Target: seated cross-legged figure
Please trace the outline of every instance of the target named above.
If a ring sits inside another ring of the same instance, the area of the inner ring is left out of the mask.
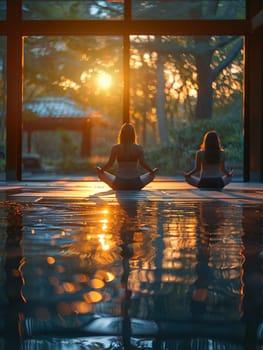
[[[228,171],[225,166],[225,155],[224,150],[221,145],[220,139],[218,133],[213,130],[205,133],[200,149],[196,152],[195,161],[195,165],[192,170],[185,173],[185,178],[186,182],[193,186],[200,188],[212,188],[221,189],[232,181],[233,171]],[[199,173],[199,176],[194,176],[192,175]]]
[[[129,123],[122,124],[119,134],[118,143],[112,146],[107,163],[101,167],[97,166],[98,177],[114,190],[140,190],[152,181],[153,181],[158,170],[157,168],[152,169],[145,160],[143,147],[136,142],[136,133],[133,125]],[[105,171],[114,165],[115,161],[117,161],[118,167],[115,175],[107,171]],[[140,176],[139,172],[139,165],[148,172]]]

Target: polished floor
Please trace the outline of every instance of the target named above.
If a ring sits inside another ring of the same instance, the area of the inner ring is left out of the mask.
[[[104,184],[94,178],[67,178],[50,181],[0,182],[0,350],[80,350],[84,349],[135,350],[263,350],[263,184],[234,182],[221,191],[198,190],[177,179],[160,177],[141,191],[112,191]]]
[[[175,200],[196,200],[209,199],[246,202],[263,202],[263,183],[243,182],[234,182],[230,184],[222,191],[200,190],[189,185],[180,179],[164,177],[160,177],[140,191],[136,192],[132,191],[128,191],[124,194],[127,198],[146,199],[151,199],[163,201]],[[38,200],[43,197],[68,198],[88,198],[91,196],[97,197],[106,201],[112,201],[116,200],[116,193],[110,190],[108,186],[92,177],[66,177],[51,181],[36,181],[8,182],[0,181],[0,196],[21,201],[33,201]]]

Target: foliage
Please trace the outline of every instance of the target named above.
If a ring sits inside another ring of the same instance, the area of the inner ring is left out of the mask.
[[[122,106],[122,87],[121,83],[122,65],[122,43],[120,37],[76,36],[47,36],[43,37],[35,36],[25,37],[24,95],[24,103],[38,97],[61,96],[66,96],[88,109],[96,110],[105,115],[110,115],[113,121],[119,122],[121,118]],[[98,83],[98,79],[103,74],[108,74],[112,79],[112,86],[106,89],[103,85]]]
[[[0,159],[0,170],[1,172],[5,170],[6,163],[4,159]]]
[[[197,0],[182,0],[172,1],[154,0],[156,1],[148,0],[143,1],[139,0],[132,0],[133,7],[133,11],[135,19],[180,19],[178,20],[187,19],[220,19],[245,18],[245,0]]]
[[[27,111],[23,111],[23,120],[28,121],[32,121],[37,119],[38,118],[38,114],[36,112],[29,110],[25,110]]]
[[[158,125],[155,143],[159,138],[162,148],[167,144],[167,131],[175,126],[179,115],[185,119],[185,114],[197,120],[201,119],[210,120],[215,114],[213,109],[232,105],[237,99],[242,105],[242,100],[243,68],[242,53],[243,41],[241,37],[229,36],[133,36],[131,43],[131,86],[130,90],[131,100],[130,104],[132,120],[136,125],[139,134],[146,134],[153,124]]]
[[[197,43],[194,36],[155,36],[135,36],[131,38],[130,73],[130,108],[131,120],[135,123],[138,134],[145,135],[155,144],[160,140],[162,147],[167,143],[169,128],[177,124],[177,115],[176,110],[184,109],[183,115],[190,115],[199,119],[205,118],[211,119],[212,106],[223,106],[232,102],[234,94],[242,92],[242,55],[239,50],[234,50],[237,41],[240,46],[241,38],[224,36],[202,37],[204,41]],[[47,96],[67,96],[81,105],[100,112],[113,125],[120,125],[123,119],[122,111],[123,77],[122,41],[119,37],[79,36],[30,36],[25,39],[24,96],[25,103],[33,98]],[[206,57],[208,52],[212,58],[211,62],[201,75],[208,77],[213,74],[213,84],[206,88],[198,79],[198,68],[196,56]],[[113,83],[111,87],[106,89],[98,83],[99,74],[108,74],[112,79]],[[196,115],[196,106],[201,106],[200,113]],[[208,97],[214,93],[214,99]],[[233,56],[232,52],[239,53]]]
[[[71,136],[68,132],[64,130],[60,130],[61,141],[60,144],[60,152],[61,156],[64,160],[69,159],[71,159],[77,157],[77,151],[78,147],[76,143],[74,141]]]
[[[72,20],[87,19],[121,19],[123,11],[123,6],[122,2],[86,1],[75,1],[71,0],[65,1],[48,1],[48,7],[45,1],[40,1],[24,0],[24,17],[28,19],[68,19]]]
[[[94,171],[94,167],[89,160],[90,159],[84,158],[81,159],[77,157],[68,156],[66,159],[62,158],[51,163],[48,165],[52,165],[52,166],[54,170],[55,168],[56,172],[76,173],[83,173],[88,174]]]
[[[240,122],[240,117],[238,113],[232,115],[218,116],[208,121],[201,120],[193,122],[178,120],[175,128],[170,131],[170,144],[163,147],[149,149],[146,153],[146,156],[151,165],[160,168],[160,174],[165,175],[178,175],[190,169],[193,165],[196,150],[199,149],[204,133],[209,130],[217,130],[220,136],[222,145],[226,152],[227,166],[237,168],[237,172],[242,172],[241,165],[243,162],[243,146]]]
[[[243,67],[242,62],[242,38],[230,36],[204,36],[172,35],[166,36],[146,35],[132,36],[130,43],[130,107],[131,119],[136,125],[137,131],[147,145],[156,145],[163,135],[161,146],[148,152],[148,156],[159,163],[161,170],[167,174],[177,173],[189,167],[195,151],[199,146],[203,132],[209,127],[218,129],[222,135],[222,143],[227,145],[226,149],[230,160],[237,162],[242,146],[240,118],[230,123],[232,112],[228,111],[228,118],[216,113],[206,113],[207,120],[193,120],[203,84],[197,79],[202,75],[198,69],[197,58],[200,66],[208,54],[211,59],[202,76],[211,77],[209,89],[202,89],[204,100],[213,88],[213,100],[204,101],[214,108],[225,110],[233,102],[236,94],[242,94]],[[123,44],[121,36],[99,36],[93,35],[49,36],[32,35],[24,38],[24,103],[37,97],[56,96],[66,96],[82,105],[101,112],[117,130],[123,119],[123,67]],[[159,18],[161,8],[163,16],[177,18],[233,18],[243,16],[244,0],[235,1],[235,7],[232,1],[180,1],[180,6],[175,2],[158,1],[134,1],[132,5],[134,18]],[[43,2],[24,1],[23,16],[32,19],[69,19],[92,18],[102,19],[113,18],[122,18],[123,10],[123,2],[107,2],[103,1],[83,2],[75,1],[61,2],[51,1],[48,6]],[[42,157],[63,158],[64,168],[66,163],[79,167],[73,160],[79,157],[80,143],[65,134],[52,138],[52,144],[49,139],[34,140],[34,146]],[[98,77],[102,72],[111,75],[113,83],[109,90],[98,84]],[[107,154],[111,139],[108,139],[100,144]],[[165,121],[162,125],[166,130],[163,134],[159,123],[161,119]],[[202,104],[202,109],[198,117],[202,118],[205,114]],[[27,119],[35,118],[35,115],[23,115]]]

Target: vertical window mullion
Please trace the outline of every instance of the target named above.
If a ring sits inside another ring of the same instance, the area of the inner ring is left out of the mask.
[[[20,0],[7,1],[7,19],[8,23],[7,46],[7,103],[6,126],[6,180],[21,180],[22,156],[22,79],[23,41],[22,34],[20,30],[21,26],[21,21],[22,1]]]
[[[133,0],[125,0],[124,9],[124,28],[126,29],[123,35],[123,122],[129,122],[130,118],[129,116],[130,102],[130,94],[129,90],[130,80],[130,70],[129,66],[130,56],[130,35],[129,31],[131,19],[131,1]]]

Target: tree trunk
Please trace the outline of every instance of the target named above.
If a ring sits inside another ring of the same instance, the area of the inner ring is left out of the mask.
[[[211,59],[211,53],[206,51],[206,52],[200,54],[200,53],[196,55],[197,78],[198,88],[198,92],[196,108],[196,114],[195,112],[196,119],[210,119],[212,116],[213,94],[212,81],[212,71],[210,67]]]
[[[168,140],[168,135],[166,122],[165,115],[165,88],[164,67],[164,60],[163,56],[159,53],[157,63],[156,61],[157,67],[157,82],[156,103],[157,117],[159,132],[160,140],[160,144],[163,145],[167,144]]]

